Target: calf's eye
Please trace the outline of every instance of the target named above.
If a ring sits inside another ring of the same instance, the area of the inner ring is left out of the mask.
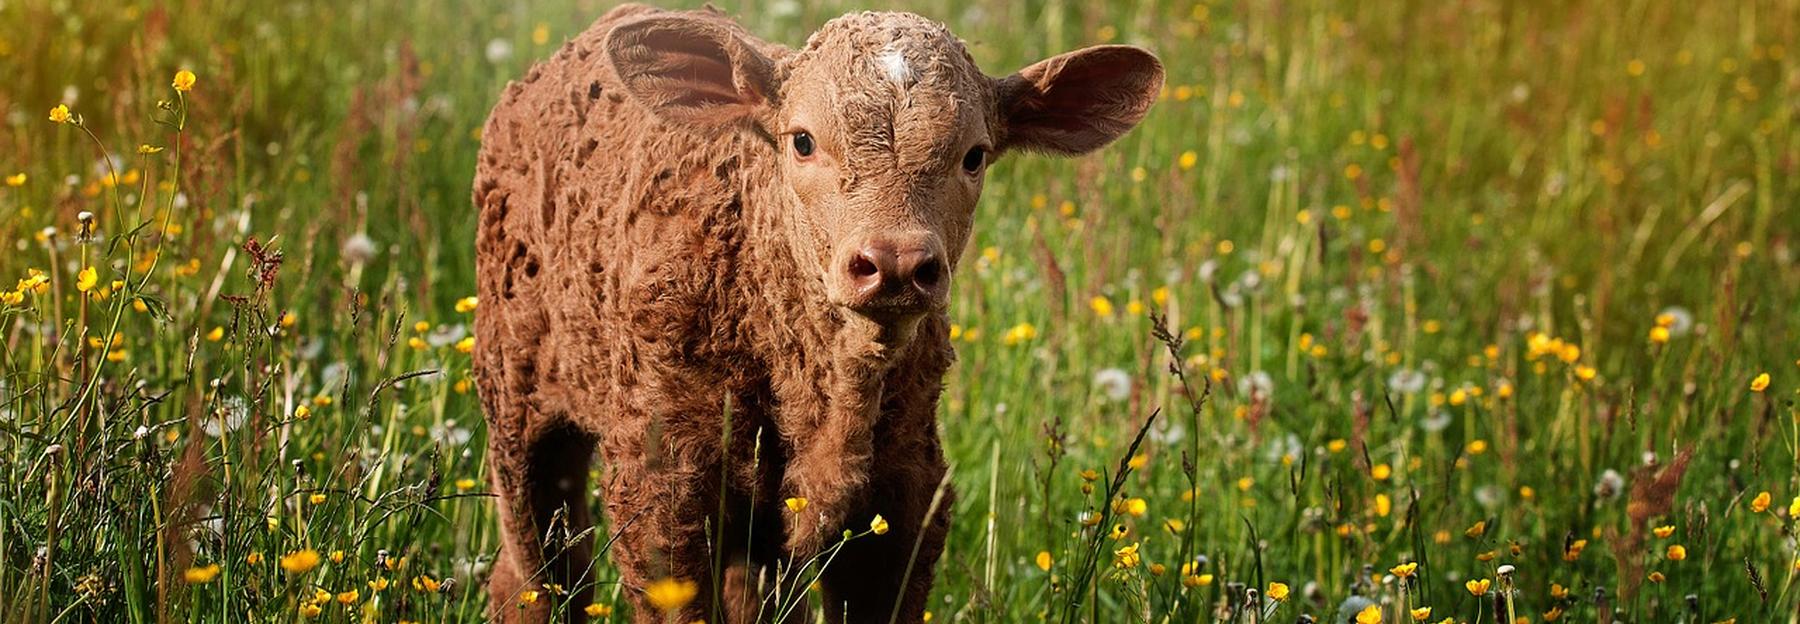
[[[965,172],[970,174],[977,173],[984,164],[986,157],[986,150],[980,147],[970,148],[963,158],[962,163],[962,167]]]
[[[806,132],[795,132],[792,137],[793,147],[795,152],[799,157],[803,158],[811,156],[815,149],[814,139]]]

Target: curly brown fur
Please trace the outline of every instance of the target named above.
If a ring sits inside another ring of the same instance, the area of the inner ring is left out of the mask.
[[[1000,80],[981,74],[957,39],[939,25],[908,14],[864,13],[833,20],[796,51],[756,39],[717,12],[667,12],[631,4],[614,10],[506,91],[485,129],[474,189],[479,210],[476,378],[490,430],[488,469],[501,512],[503,547],[489,586],[495,620],[546,621],[549,601],[519,608],[519,592],[552,583],[577,591],[568,604],[588,604],[593,551],[585,480],[594,448],[603,456],[602,498],[617,538],[611,552],[641,623],[659,620],[641,591],[658,578],[686,579],[711,588],[714,561],[802,562],[877,513],[889,519],[893,532],[857,543],[839,555],[822,582],[830,621],[884,621],[898,600],[902,621],[918,621],[949,524],[948,504],[925,517],[946,468],[934,421],[942,377],[953,360],[944,310],[948,279],[967,243],[982,176],[993,156],[1012,148],[1075,154],[1100,147],[1138,122],[1161,87],[1161,67],[1142,50],[1113,46],[1069,53]],[[753,618],[755,569],[724,569],[730,622]],[[684,622],[712,616],[709,590],[673,617]],[[913,575],[900,586],[913,543],[922,543]],[[817,156],[801,156],[797,136],[803,132],[817,144]],[[801,514],[782,509],[786,497],[809,499]],[[708,526],[729,539],[713,545]]]

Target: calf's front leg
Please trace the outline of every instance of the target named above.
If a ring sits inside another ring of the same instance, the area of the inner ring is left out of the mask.
[[[698,440],[684,438],[682,422],[670,417],[673,430],[662,427],[625,428],[643,434],[636,443],[608,441],[604,453],[607,467],[606,508],[615,536],[611,549],[628,596],[634,607],[634,622],[641,623],[712,621],[712,558],[707,533],[708,519],[716,516],[720,475],[713,460],[712,439]],[[647,594],[659,584],[692,583],[697,593],[685,604],[665,613]]]

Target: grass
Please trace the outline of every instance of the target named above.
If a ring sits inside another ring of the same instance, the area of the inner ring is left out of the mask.
[[[1010,156],[992,170],[971,253],[955,281],[956,349],[940,421],[960,498],[932,603],[933,621],[1367,621],[1610,621],[1765,622],[1797,612],[1794,499],[1800,494],[1800,311],[1800,132],[1800,2],[1667,3],[1329,2],[966,3],[931,0],[907,8],[948,22],[994,74],[1071,47],[1114,40],[1152,47],[1169,67],[1169,92],[1140,129],[1099,155],[1075,161]],[[0,4],[0,174],[1,265],[0,364],[0,621],[479,621],[496,525],[482,472],[483,420],[467,379],[474,211],[467,200],[479,125],[505,83],[606,10],[592,1],[284,3],[187,1],[120,5],[55,1]],[[756,32],[791,43],[850,5],[727,5]],[[599,603],[627,617],[610,563],[596,566]],[[191,92],[170,87],[178,69],[198,74]],[[80,126],[45,119],[62,102]]]

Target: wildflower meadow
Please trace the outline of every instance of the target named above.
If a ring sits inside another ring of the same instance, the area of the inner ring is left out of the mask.
[[[1009,153],[994,164],[950,307],[957,356],[938,417],[958,494],[927,622],[1793,622],[1800,618],[1800,131],[1800,2],[1159,0],[1144,2],[721,2],[750,31],[794,46],[827,19],[860,8],[906,9],[948,23],[990,75],[1084,44],[1134,43],[1159,54],[1170,79],[1144,124],[1109,149],[1073,162]],[[482,622],[498,530],[483,465],[485,426],[471,375],[475,216],[469,193],[482,122],[506,85],[612,6],[595,0],[293,2],[0,0],[0,611],[0,622]],[[575,604],[572,588],[543,585],[513,598],[608,622],[634,618],[605,556],[593,564],[594,602]],[[784,607],[766,620],[807,621],[823,609],[809,584],[826,556],[773,578]],[[714,588],[673,577],[643,589],[672,609]],[[845,539],[888,538],[881,518]]]

